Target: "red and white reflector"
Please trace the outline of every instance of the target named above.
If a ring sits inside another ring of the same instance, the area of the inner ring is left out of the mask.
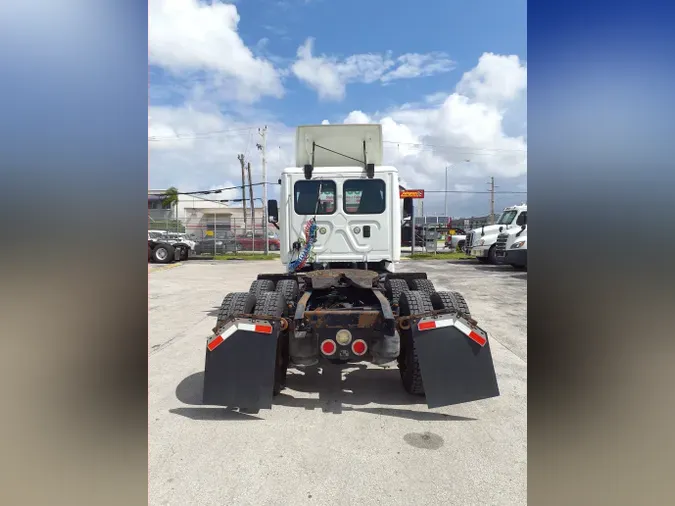
[[[223,343],[225,339],[221,336],[223,335],[218,335],[207,344],[208,351],[212,351],[216,349],[219,345]]]
[[[239,323],[237,326],[239,331],[240,330],[258,333],[271,334],[273,330],[272,326],[268,324]]]
[[[449,318],[444,319],[431,319],[421,320],[418,324],[418,330],[422,331],[429,330],[451,326],[453,323],[453,319]]]
[[[352,351],[355,355],[360,356],[364,355],[366,353],[367,349],[367,345],[365,341],[361,339],[356,339],[352,344]]]
[[[459,319],[447,318],[445,319],[427,319],[421,320],[418,324],[418,330],[421,331],[430,330],[445,327],[453,326],[482,347],[487,343],[487,339],[467,325],[461,322]]]
[[[272,334],[273,330],[272,325],[265,323],[259,323],[255,324],[251,323],[239,323],[231,322],[221,329],[221,332],[207,343],[207,347],[209,351],[213,351],[228,338],[238,331],[245,331],[266,334]]]
[[[321,351],[324,355],[328,355],[328,356],[332,355],[336,352],[337,348],[336,343],[329,339],[326,340],[324,340],[321,344]]]
[[[472,340],[478,344],[482,347],[487,343],[486,339],[468,326],[457,320],[454,322],[454,326]]]

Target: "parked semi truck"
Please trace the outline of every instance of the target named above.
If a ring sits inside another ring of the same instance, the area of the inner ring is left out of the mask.
[[[343,364],[367,361],[378,365],[397,363],[403,387],[408,393],[426,397],[427,406],[432,408],[499,396],[488,334],[474,320],[464,297],[459,292],[438,290],[424,272],[395,272],[401,249],[401,208],[397,168],[382,165],[382,134],[380,125],[324,125],[298,127],[296,134],[296,166],[282,170],[279,201],[268,201],[269,221],[280,230],[280,258],[287,271],[282,274],[259,274],[247,292],[228,293],[223,299],[214,331],[205,344],[204,404],[254,409],[271,409],[274,396],[284,389],[288,367],[316,367],[328,362]]]
[[[505,208],[499,219],[495,224],[483,226],[470,231],[466,238],[464,248],[466,254],[476,257],[480,262],[484,263],[495,264],[499,262],[496,245],[499,234],[517,228],[519,228],[527,223],[527,204],[522,204]]]
[[[173,236],[164,232],[148,231],[148,262],[152,262],[166,264],[176,261],[182,261],[187,260],[190,256],[190,252],[194,250],[194,242]]]

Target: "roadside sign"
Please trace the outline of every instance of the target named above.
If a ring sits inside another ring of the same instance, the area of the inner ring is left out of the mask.
[[[423,199],[424,197],[424,190],[422,189],[420,190],[400,190],[400,198],[406,198]]]

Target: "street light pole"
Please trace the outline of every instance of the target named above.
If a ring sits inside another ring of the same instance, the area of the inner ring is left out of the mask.
[[[444,188],[445,192],[445,204],[444,209],[445,217],[447,220],[448,210],[448,192],[447,194],[448,188],[448,166],[446,166],[445,169],[445,184]]]

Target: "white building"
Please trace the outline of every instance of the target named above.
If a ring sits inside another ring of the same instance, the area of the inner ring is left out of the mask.
[[[253,228],[253,218],[255,222],[255,227],[258,231],[262,228],[263,216],[262,203],[258,201],[253,214],[250,208],[250,202],[247,202],[246,215],[246,224],[244,220],[244,211],[240,204],[236,207],[226,202],[218,202],[213,195],[194,196],[188,195],[180,195],[177,205],[177,213],[178,219],[185,227],[186,232],[192,234],[199,239],[213,233],[218,234],[218,230],[224,231],[228,230],[241,234]]]

